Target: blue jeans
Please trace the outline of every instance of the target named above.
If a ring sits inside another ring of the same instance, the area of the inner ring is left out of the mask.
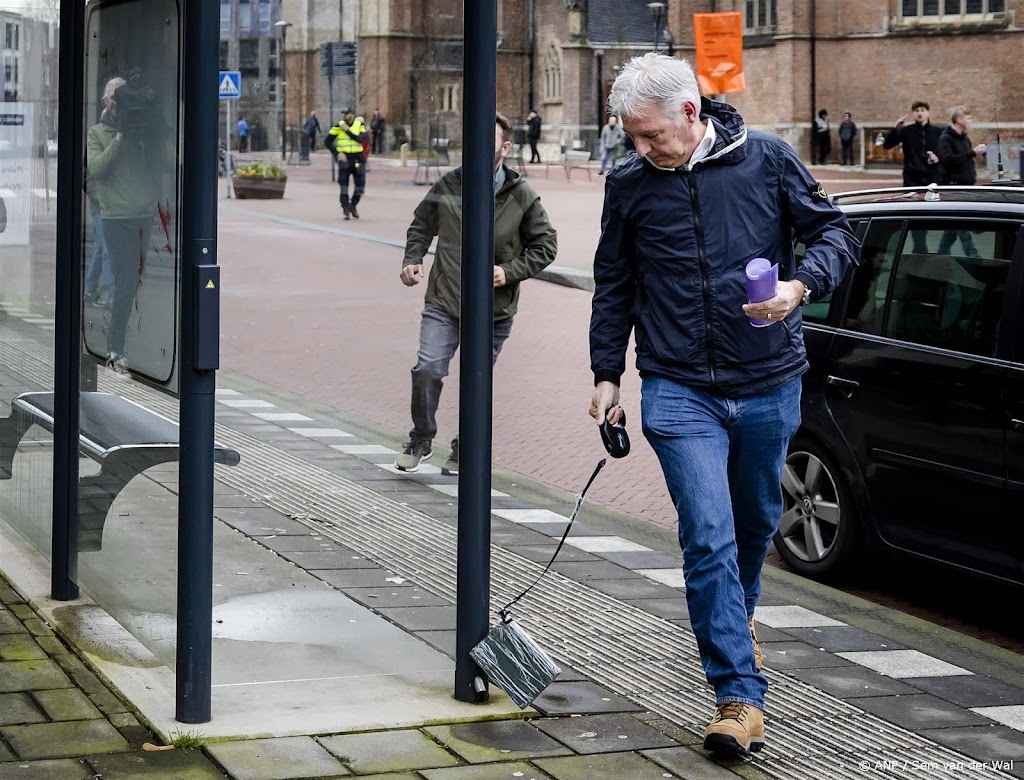
[[[777,529],[783,506],[781,476],[789,442],[799,426],[801,386],[799,378],[764,394],[726,399],[664,378],[648,377],[642,383],[643,432],[658,456],[679,518],[678,533],[682,549],[687,604],[704,671],[718,702],[742,702],[764,709],[767,680],[756,668],[749,625],[760,594],[760,572],[772,538]]]
[[[102,220],[98,210],[94,208],[92,216],[92,222],[94,229],[94,248],[88,263],[84,285],[84,295],[87,300],[97,297],[100,281],[106,289],[108,298],[113,298],[113,275],[109,259],[109,255],[103,235]]]
[[[114,278],[114,292],[112,297],[110,323],[108,334],[108,353],[115,356],[124,355],[127,329],[138,284],[142,277],[146,257],[148,253],[154,217],[103,220],[103,233]]]
[[[448,374],[449,364],[460,343],[460,322],[441,308],[429,303],[423,307],[420,334],[420,340],[416,364],[412,370],[412,390],[411,411],[414,427],[410,432],[410,440],[432,440],[437,433],[436,414],[444,379]],[[492,366],[512,329],[512,318],[494,322],[493,330]]]
[[[601,165],[600,172],[613,169],[615,166],[615,161],[617,149],[613,148],[602,148],[601,155]]]

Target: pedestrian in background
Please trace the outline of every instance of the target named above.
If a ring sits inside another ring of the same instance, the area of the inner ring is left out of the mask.
[[[604,175],[605,171],[614,167],[615,163],[621,154],[621,147],[624,137],[624,132],[618,124],[617,116],[609,115],[606,125],[602,128],[600,136],[601,158],[601,167],[598,175]]]
[[[831,152],[831,144],[830,129],[827,109],[821,109],[818,113],[817,117],[814,122],[814,143],[815,155],[812,155],[812,163],[816,161],[817,164],[822,165],[826,164]]]
[[[951,123],[941,134],[937,146],[940,165],[940,184],[974,185],[977,180],[975,158],[986,153],[987,147],[983,143],[972,146],[968,133],[973,124],[973,117],[964,106],[956,106],[951,113]]]
[[[906,124],[907,115],[900,116],[885,138],[883,149],[890,149],[901,144],[903,157],[903,183],[905,187],[922,186],[933,183],[937,183],[940,172],[937,152],[940,132],[929,120],[930,106],[926,101],[917,100],[912,103],[914,122],[909,125]]]
[[[383,141],[385,126],[385,120],[378,107],[375,111],[371,119],[370,128],[372,138],[371,151],[374,154],[383,154],[384,150],[384,145]]]
[[[249,127],[248,123],[244,117],[240,117],[236,125],[238,137],[238,150],[240,153],[244,151],[249,151],[248,137],[249,133]]]
[[[527,117],[527,140],[531,149],[531,156],[530,163],[541,163],[541,159],[537,147],[541,136],[542,128],[542,118],[535,110],[531,110]]]
[[[353,217],[360,218],[357,207],[365,191],[366,181],[364,146],[368,133],[364,124],[351,107],[343,107],[342,117],[328,133],[328,147],[335,156],[337,163],[337,178],[339,186],[339,200],[346,221]],[[354,187],[350,197],[349,188],[350,179],[353,183]]]
[[[635,329],[636,361],[642,380],[642,429],[658,457],[676,510],[689,615],[706,677],[716,693],[716,711],[704,734],[704,748],[713,753],[749,754],[763,745],[766,682],[753,622],[763,562],[783,509],[781,479],[789,442],[800,424],[801,375],[808,369],[798,306],[832,293],[860,251],[847,220],[789,146],[775,135],[747,129],[738,113],[727,104],[701,98],[693,69],[685,61],[650,52],[627,62],[615,80],[608,100],[638,152],[611,171],[607,178],[601,234],[594,262],[595,287],[590,332],[591,365],[595,382],[589,413],[600,423],[621,419],[619,387],[631,334]],[[746,306],[746,261],[764,256],[780,268],[775,296]],[[799,267],[794,260],[794,234],[807,248]],[[771,322],[767,327],[751,327],[750,317]]]
[[[443,175],[417,207],[408,234],[400,280],[407,286],[414,286],[424,279],[423,259],[436,235],[437,245],[425,295],[416,363],[411,372],[412,382],[411,413],[414,427],[394,466],[401,471],[416,472],[422,461],[432,456],[432,441],[437,431],[436,417],[443,381],[460,340],[462,249],[462,167]],[[521,282],[536,275],[556,258],[557,235],[539,198],[522,177],[503,164],[511,148],[512,125],[503,115],[496,115],[494,142],[494,316],[492,358],[495,362],[511,330],[518,303]],[[451,442],[452,454],[442,467],[444,473],[457,475],[459,466],[458,436]]]
[[[312,152],[315,148],[316,138],[317,134],[321,132],[321,127],[315,111],[310,111],[309,115],[303,126],[303,133],[308,137],[309,143],[309,150]]]
[[[851,112],[845,112],[843,116],[843,120],[838,129],[838,133],[841,144],[842,164],[850,166],[854,165],[854,142],[857,135],[857,125],[853,122]]]

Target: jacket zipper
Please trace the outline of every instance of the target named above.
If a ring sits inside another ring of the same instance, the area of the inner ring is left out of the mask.
[[[715,387],[714,352],[711,327],[711,316],[712,310],[709,277],[710,273],[707,260],[704,232],[702,227],[700,203],[697,185],[692,169],[688,169],[687,173],[691,188],[691,198],[693,205],[695,230],[697,236],[698,254],[704,303],[706,340],[711,387]]]

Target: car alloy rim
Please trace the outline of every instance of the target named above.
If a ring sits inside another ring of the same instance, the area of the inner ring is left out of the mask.
[[[836,482],[824,463],[816,456],[808,452],[798,451],[789,454],[784,467],[782,479],[784,508],[779,527],[779,533],[789,551],[800,560],[810,563],[820,562],[826,558],[835,546],[839,530],[841,513]]]

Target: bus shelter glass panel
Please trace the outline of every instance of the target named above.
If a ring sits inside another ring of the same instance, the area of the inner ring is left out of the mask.
[[[49,554],[52,493],[53,435],[48,423],[25,413],[24,405],[32,397],[52,398],[54,363],[57,188],[58,25],[59,3],[48,0],[26,0],[13,4],[0,4],[0,54],[2,58],[3,100],[0,104],[0,520],[0,533],[15,531],[44,554]]]
[[[180,6],[176,0],[93,0],[86,5],[83,121],[85,174],[82,223],[82,357],[79,508],[79,580],[82,588],[167,666],[174,666],[178,513],[179,406],[176,368],[180,277],[179,273]]]

